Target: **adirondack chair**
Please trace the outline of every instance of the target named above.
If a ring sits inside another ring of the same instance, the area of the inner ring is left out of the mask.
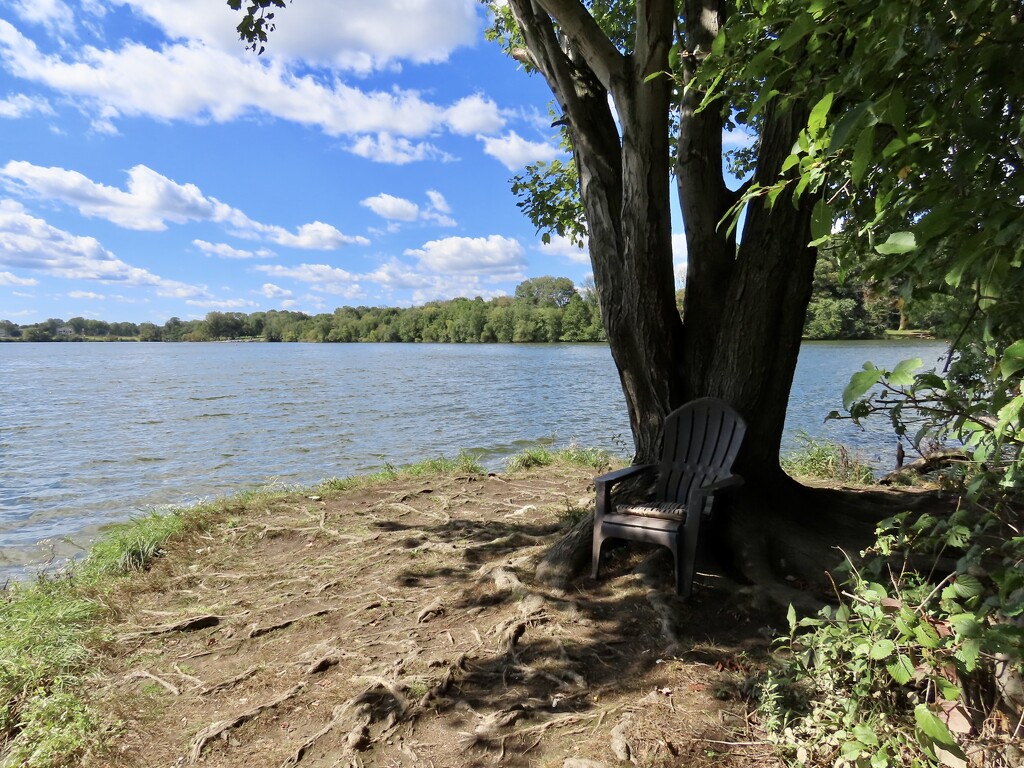
[[[614,538],[654,543],[669,548],[673,554],[677,594],[685,599],[691,595],[701,522],[711,514],[715,492],[742,484],[742,478],[730,472],[746,430],[745,422],[729,405],[717,399],[701,398],[688,403],[669,414],[665,419],[663,452],[660,463],[635,465],[599,476],[594,481],[596,489],[596,509],[594,521],[592,565],[594,579],[599,578],[602,547],[607,539]],[[613,505],[610,497],[614,486],[630,477],[657,472],[654,498],[650,502]]]

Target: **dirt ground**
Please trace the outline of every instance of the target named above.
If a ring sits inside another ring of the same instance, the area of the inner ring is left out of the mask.
[[[106,671],[94,694],[109,723],[109,750],[87,757],[88,766],[173,766],[195,764],[225,768],[361,766],[552,766],[582,768],[605,766],[771,766],[776,760],[751,727],[744,689],[768,652],[766,619],[702,577],[689,604],[671,594],[671,560],[656,558],[652,576],[636,572],[642,557],[633,550],[612,552],[600,582],[582,576],[564,593],[536,584],[533,567],[544,550],[571,522],[572,510],[593,505],[592,470],[559,468],[516,474],[409,480],[322,496],[294,495],[255,512],[240,506],[203,534],[173,545],[152,569],[109,598],[118,618],[106,651]]]

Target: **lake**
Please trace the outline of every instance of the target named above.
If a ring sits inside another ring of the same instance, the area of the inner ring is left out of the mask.
[[[329,477],[344,476],[467,450],[495,469],[523,447],[545,439],[561,445],[573,440],[627,457],[632,450],[624,402],[608,347],[594,344],[534,345],[287,344],[0,343],[0,581],[45,563],[77,555],[101,527],[150,509],[193,502],[271,483],[310,485]],[[930,366],[946,351],[941,342],[809,342],[802,347],[787,419],[786,448],[795,449],[798,433],[841,442],[882,468],[892,463],[896,442],[886,421],[863,432],[848,422],[822,422],[826,413],[841,406],[842,388],[867,359],[886,368],[905,358],[920,357]]]

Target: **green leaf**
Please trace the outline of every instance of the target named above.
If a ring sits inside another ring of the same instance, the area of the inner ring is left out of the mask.
[[[1012,375],[1024,368],[1024,339],[1015,342],[1006,349],[1000,364],[1000,373],[1004,378]]]
[[[855,185],[860,185],[866,171],[873,156],[875,125],[868,125],[861,133],[855,146],[850,168],[850,176]]]
[[[724,54],[726,46],[726,29],[723,27],[716,36],[712,44],[711,50],[712,56],[720,56]]]
[[[853,130],[861,120],[872,105],[871,102],[862,102],[862,103],[847,111],[836,124],[827,152],[830,155],[835,153],[843,147]]]
[[[953,585],[956,594],[962,598],[968,598],[980,595],[983,591],[983,587],[980,581],[975,577],[969,574],[958,574]]]
[[[827,200],[823,197],[816,203],[812,212],[811,227],[812,245],[819,245],[831,236],[834,219],[834,215],[832,207],[828,204]]]
[[[899,654],[894,661],[885,666],[889,674],[896,683],[900,685],[906,685],[912,679],[914,671],[914,667],[909,657],[903,654]]]
[[[929,709],[927,705],[922,703],[915,706],[915,722],[921,731],[936,742],[948,746],[956,745],[953,737],[945,723],[934,713]]]
[[[888,376],[888,383],[894,386],[911,386],[914,382],[914,371],[923,366],[923,362],[919,357],[900,361]]]
[[[880,381],[882,376],[882,371],[876,368],[870,363],[865,363],[863,370],[853,374],[849,383],[843,391],[843,407],[848,410],[854,401],[858,400]]]
[[[804,37],[814,29],[815,23],[814,17],[807,13],[802,13],[795,18],[788,26],[785,32],[778,42],[778,50],[785,51],[797,44]]]
[[[916,239],[913,233],[908,231],[902,231],[890,234],[885,243],[875,246],[875,250],[879,253],[885,255],[895,255],[907,253],[916,249],[917,247]]]
[[[873,747],[877,747],[879,743],[878,737],[873,728],[865,723],[859,723],[852,727],[851,732],[856,739],[863,745]]]
[[[964,665],[969,672],[974,670],[980,657],[981,647],[981,640],[977,638],[969,638],[964,640],[960,648],[955,655]]]
[[[811,135],[819,135],[825,127],[827,123],[827,119],[834,97],[834,92],[828,92],[815,104],[810,113],[808,120],[808,130]]]
[[[941,639],[935,630],[929,625],[925,623],[921,623],[914,627],[914,635],[917,641],[922,647],[930,649],[938,648],[941,644]]]
[[[877,660],[882,660],[892,655],[896,650],[896,645],[892,640],[886,639],[882,639],[875,642],[871,647],[868,654],[870,659]]]

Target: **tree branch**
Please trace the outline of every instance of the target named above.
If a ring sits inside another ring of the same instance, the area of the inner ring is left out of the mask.
[[[623,78],[626,73],[626,58],[617,49],[605,33],[600,28],[591,14],[579,0],[535,0],[535,4],[542,8],[555,19],[572,44],[574,50],[580,54],[606,90],[612,91],[612,82]]]

